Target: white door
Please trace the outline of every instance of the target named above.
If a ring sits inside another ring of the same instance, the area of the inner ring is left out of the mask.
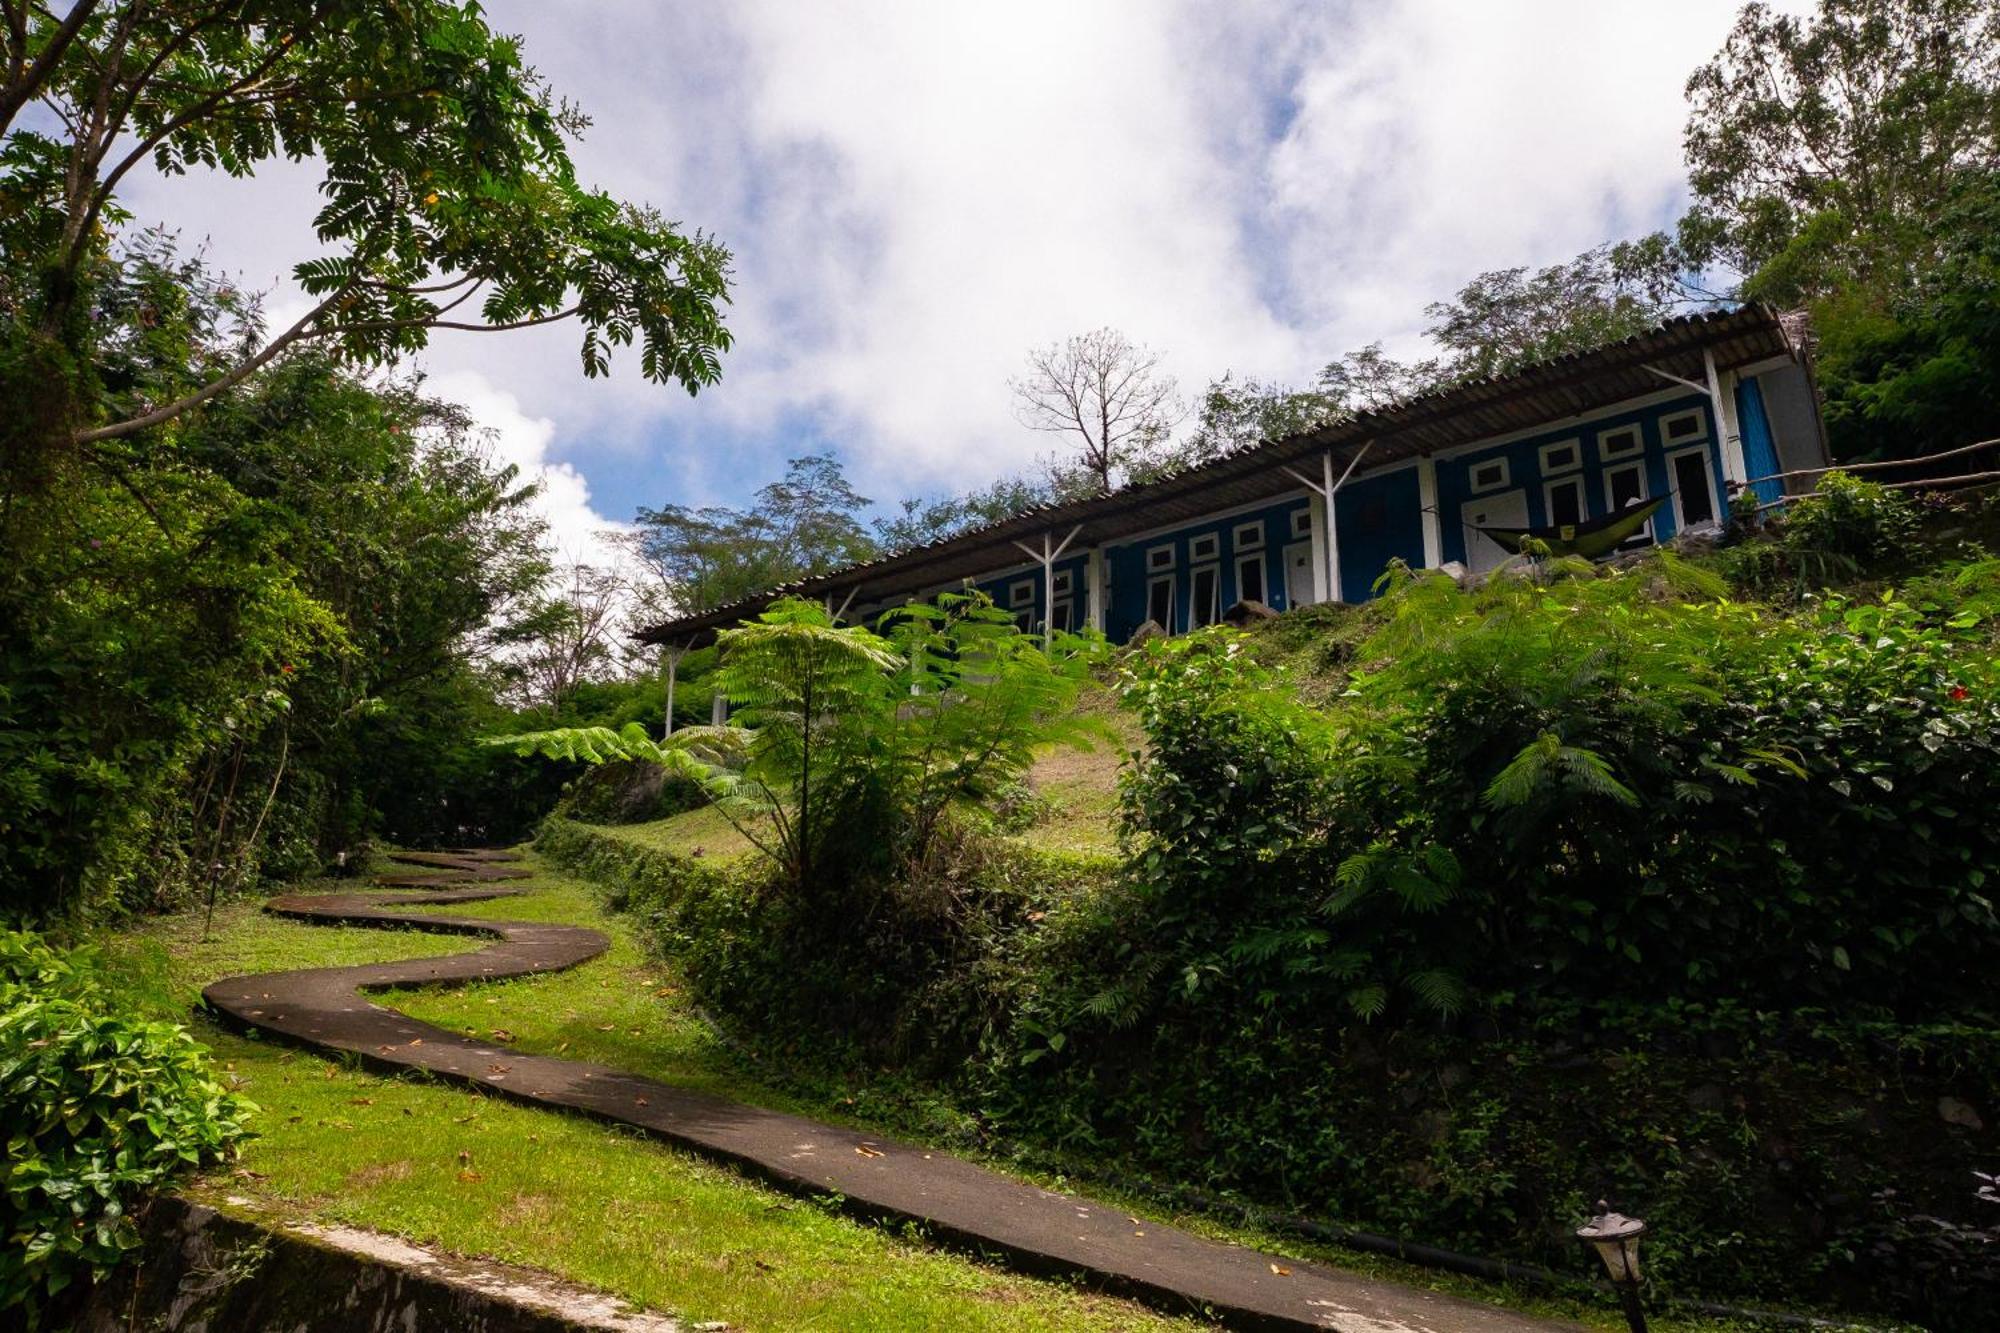
[[[1314,600],[1314,578],[1312,542],[1306,541],[1290,544],[1284,550],[1286,577],[1286,604],[1288,609],[1310,605]]]
[[[1468,567],[1474,574],[1494,569],[1512,554],[1477,530],[1484,527],[1520,528],[1528,525],[1526,491],[1518,489],[1465,501],[1461,507],[1461,516],[1465,534]]]

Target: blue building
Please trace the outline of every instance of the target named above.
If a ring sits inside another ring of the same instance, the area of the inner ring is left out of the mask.
[[[674,651],[698,644],[783,595],[815,596],[852,621],[950,589],[977,587],[1029,627],[1096,628],[1118,643],[1149,621],[1174,634],[1216,622],[1239,600],[1279,610],[1323,601],[1366,601],[1389,563],[1485,572],[1509,557],[1482,529],[1551,528],[1591,521],[1661,497],[1666,501],[1625,545],[1637,547],[1720,526],[1732,496],[1746,488],[1771,501],[1787,493],[1779,474],[1823,466],[1828,461],[1810,365],[1794,326],[1766,307],[1747,307],[1675,320],[1617,344],[1435,392],[1300,435],[1261,444],[1167,478],[1087,500],[1033,510],[934,544],[790,585],[730,607],[653,626],[640,637]]]

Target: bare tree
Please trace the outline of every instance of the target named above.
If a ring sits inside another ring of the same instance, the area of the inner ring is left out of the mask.
[[[558,570],[546,595],[540,599],[527,619],[524,648],[516,662],[523,696],[530,705],[554,712],[581,682],[615,676],[622,667],[622,635],[630,594],[626,579],[619,569],[572,561]]]
[[[1102,328],[1029,353],[1027,375],[1010,380],[1018,419],[1032,430],[1073,436],[1081,451],[1079,466],[1071,469],[1058,462],[1050,467],[1060,489],[1079,471],[1098,494],[1111,491],[1115,474],[1122,474],[1161,448],[1184,413],[1173,379],[1161,373],[1159,355],[1110,328]]]

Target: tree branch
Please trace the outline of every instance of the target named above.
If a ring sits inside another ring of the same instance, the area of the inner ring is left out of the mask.
[[[233,387],[267,364],[287,347],[309,336],[322,336],[310,330],[312,325],[349,293],[353,284],[347,284],[329,295],[286,331],[273,340],[259,353],[197,391],[133,419],[76,433],[72,438],[76,444],[85,444],[126,436],[165,422]]]
[[[79,224],[73,227],[74,236],[63,258],[65,266],[74,265],[93,224],[121,179],[157,146],[183,126],[214,110],[230,96],[255,87],[269,70],[291,51],[296,41],[289,35],[262,61],[241,79],[212,93],[200,101],[184,108],[143,139],[100,180]],[[92,171],[98,167],[116,129],[116,125],[107,125],[103,145],[89,163]]]
[[[70,12],[35,61],[22,72],[10,78],[8,85],[0,95],[0,135],[4,135],[11,126],[11,121],[35,95],[36,91],[63,56],[98,5],[99,0],[76,0]],[[17,60],[26,53],[26,21],[10,4],[7,16],[10,28],[18,27],[20,45]]]

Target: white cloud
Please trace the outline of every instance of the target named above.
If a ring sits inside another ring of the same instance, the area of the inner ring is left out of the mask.
[[[904,0],[708,5],[606,0],[589,8],[493,0],[494,25],[523,33],[528,58],[596,120],[577,154],[582,177],[719,235],[739,256],[730,322],[739,339],[720,386],[697,399],[641,381],[629,356],[608,381],[584,381],[568,327],[499,337],[440,335],[424,358],[440,391],[474,395],[551,468],[551,504],[580,530],[592,503],[580,467],[598,481],[596,504],[621,517],[640,504],[743,500],[791,454],[833,443],[877,496],[979,482],[1025,465],[1050,444],[1013,421],[1005,382],[1030,347],[1105,323],[1162,350],[1188,390],[1227,370],[1291,380],[1376,337],[1410,348],[1424,308],[1482,269],[1555,260],[1665,222],[1679,204],[1684,79],[1722,41],[1738,0],[1688,0],[1672,6],[1580,0],[1411,0],[1395,5],[1258,0],[1218,7],[1181,0],[1023,0],[1001,9]],[[310,253],[311,169],[280,165],[247,184],[208,180],[148,185],[141,207],[216,236],[218,256],[263,275]]]
[[[517,467],[522,480],[536,482],[541,489],[532,503],[537,513],[548,523],[549,545],[559,558],[600,565],[618,564],[619,553],[606,536],[630,526],[612,521],[593,509],[589,483],[575,465],[549,457],[557,426],[551,419],[527,414],[514,394],[496,386],[478,371],[457,370],[435,375],[426,382],[425,390],[438,397],[462,404],[487,438],[491,460],[497,465]]]
[[[1736,0],[1688,0],[1672,6],[1613,5],[1591,0],[1458,4],[1436,2],[1358,8],[1316,25],[1294,91],[1299,114],[1269,156],[1268,203],[1289,236],[1287,262],[1296,287],[1319,296],[1317,316],[1351,340],[1409,332],[1426,301],[1450,293],[1475,271],[1548,261],[1658,227],[1685,192],[1679,147],[1685,78],[1722,43]]]

